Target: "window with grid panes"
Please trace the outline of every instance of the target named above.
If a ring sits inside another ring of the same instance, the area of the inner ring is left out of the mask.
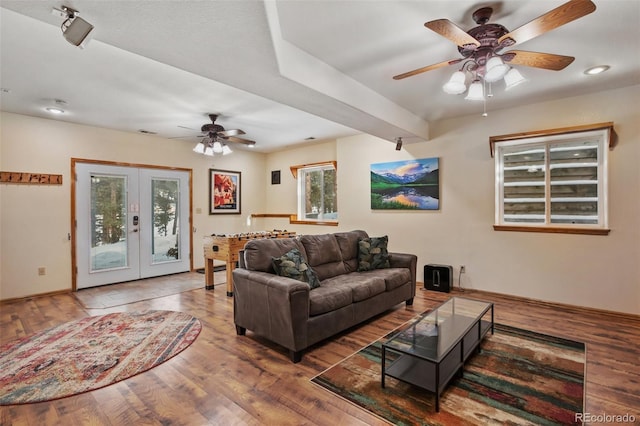
[[[495,159],[496,229],[517,230],[517,229],[556,232],[575,232],[597,230],[607,231],[607,163],[611,127],[545,135],[539,131],[535,136],[510,139],[506,136],[492,138],[492,147]]]

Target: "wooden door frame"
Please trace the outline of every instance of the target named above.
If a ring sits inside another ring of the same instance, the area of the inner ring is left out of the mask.
[[[71,157],[71,243],[72,292],[77,291],[77,276],[76,245],[77,241],[76,230],[76,185],[77,181],[76,166],[78,163],[120,167],[155,169],[183,172],[187,172],[189,177],[188,188],[189,186],[189,226],[188,230],[189,238],[189,270],[194,271],[193,260],[193,170],[189,168],[162,166],[133,163],[106,161]]]

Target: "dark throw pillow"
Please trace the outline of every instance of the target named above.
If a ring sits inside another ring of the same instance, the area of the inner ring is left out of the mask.
[[[358,242],[358,271],[367,271],[377,269],[390,268],[389,256],[387,248],[388,236],[383,237],[360,238]]]
[[[272,262],[274,269],[278,275],[294,279],[307,283],[312,289],[320,287],[319,279],[313,270],[307,263],[298,249],[291,249],[290,251],[277,258],[272,258]]]

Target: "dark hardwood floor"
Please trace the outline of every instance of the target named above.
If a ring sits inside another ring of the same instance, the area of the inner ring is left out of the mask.
[[[596,415],[632,415],[640,423],[640,317],[533,301],[500,295],[471,291],[448,294],[419,290],[413,307],[400,306],[308,350],[300,363],[292,365],[285,350],[248,332],[246,336],[236,336],[233,321],[233,301],[225,295],[225,288],[218,287],[214,292],[201,289],[106,309],[85,309],[72,293],[30,298],[0,304],[1,343],[75,319],[112,312],[154,309],[163,309],[187,312],[199,318],[204,328],[195,343],[171,360],[145,373],[99,390],[50,402],[0,407],[0,424],[5,425],[227,425],[235,424],[276,425],[354,425],[385,424],[381,420],[311,383],[311,378],[425,310],[435,306],[453,295],[494,301],[496,322],[585,342],[587,346],[586,389],[586,412]],[[186,273],[173,278],[189,280],[204,278],[200,273]]]

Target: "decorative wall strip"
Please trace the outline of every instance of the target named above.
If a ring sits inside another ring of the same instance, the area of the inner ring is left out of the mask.
[[[62,174],[56,174],[31,173],[23,172],[16,172],[0,171],[0,183],[32,184],[57,185],[62,185]]]

